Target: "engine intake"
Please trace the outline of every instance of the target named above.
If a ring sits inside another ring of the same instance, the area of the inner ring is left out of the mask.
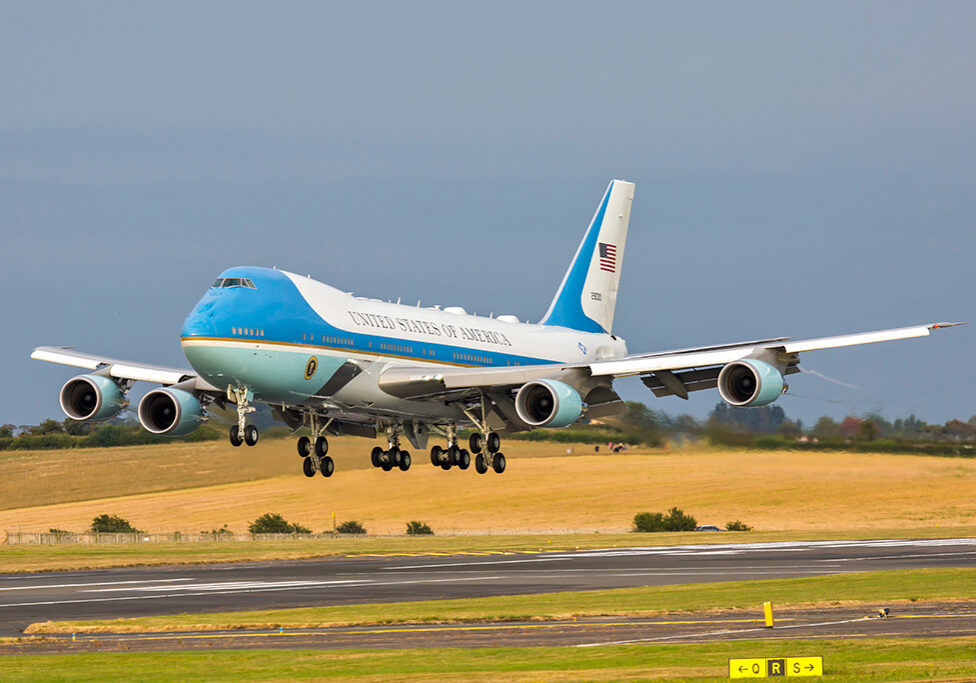
[[[62,387],[59,399],[62,410],[70,418],[81,421],[105,421],[115,416],[128,405],[123,393],[115,382],[106,377],[98,375],[81,375],[67,381]]]
[[[139,403],[138,416],[141,424],[148,431],[155,434],[171,436],[180,436],[190,433],[206,421],[200,402],[193,394],[179,389],[161,388],[147,393]]]
[[[522,386],[516,394],[515,403],[517,414],[524,423],[532,427],[565,427],[575,422],[582,413],[583,407],[582,400],[578,392],[567,384],[554,380],[543,379],[529,382]]]
[[[785,390],[786,386],[781,373],[771,364],[755,359],[745,359],[727,364],[721,371],[718,377],[718,390],[721,397],[729,405],[742,407],[749,406],[764,406],[773,403]]]

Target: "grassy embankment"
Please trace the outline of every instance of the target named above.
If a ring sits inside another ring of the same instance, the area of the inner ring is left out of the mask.
[[[437,534],[497,534],[492,536],[413,538],[344,538],[303,541],[115,546],[0,546],[0,572],[147,564],[289,558],[349,553],[530,551],[643,544],[912,536],[976,535],[976,460],[876,454],[725,451],[713,449],[655,450],[632,449],[620,454],[594,453],[592,447],[547,443],[511,442],[506,445],[510,468],[503,476],[434,468],[419,453],[410,472],[384,472],[368,467],[366,439],[333,439],[337,473],[332,479],[302,477],[292,441],[265,441],[254,448],[234,449],[224,442],[106,449],[0,453],[0,530],[45,531],[52,527],[82,532],[97,514],[120,514],[142,530],[162,532],[211,530],[227,524],[235,532],[245,532],[249,521],[271,511],[319,531],[331,529],[333,510],[341,521],[355,518],[373,534],[402,533],[411,518],[429,523]],[[758,530],[748,534],[720,535],[626,534],[636,511],[663,511],[676,504],[705,524],[740,519]]]
[[[3,679],[9,681],[91,681],[114,680],[166,681],[331,680],[348,678],[363,682],[382,681],[581,681],[596,680],[726,682],[729,657],[824,655],[825,679],[839,683],[898,681],[958,682],[976,680],[976,648],[971,638],[935,639],[889,639],[851,640],[800,640],[783,643],[745,641],[679,645],[643,644],[582,649],[569,647],[394,650],[271,650],[135,653],[87,653],[35,656],[8,656],[3,658]]]
[[[47,622],[30,625],[26,633],[56,633],[176,631],[245,628],[303,628],[368,624],[441,623],[485,621],[516,621],[594,616],[653,616],[676,612],[698,612],[712,610],[748,609],[759,618],[763,601],[772,601],[779,610],[789,607],[864,604],[870,613],[878,606],[911,601],[972,599],[976,592],[976,570],[959,568],[856,573],[826,576],[644,587],[607,590],[375,604],[369,604],[198,614],[185,614],[104,620]]]
[[[334,438],[331,452],[338,463],[333,478],[304,478],[292,441],[264,441],[255,448],[234,449],[224,442],[111,449],[0,453],[0,530],[44,531],[52,527],[82,532],[97,514],[119,514],[146,532],[201,531],[228,525],[232,531],[245,532],[249,521],[270,510],[318,531],[331,529],[333,511],[340,520],[358,519],[373,534],[401,533],[411,518],[428,522],[436,533],[592,531],[627,532],[636,512],[680,507],[703,523],[720,524],[737,518],[762,531],[822,533],[856,532],[871,535],[892,530],[944,529],[946,534],[976,527],[976,460],[880,454],[727,451],[704,448],[669,451],[633,449],[620,454],[594,453],[592,447],[510,441],[505,447],[510,466],[504,476],[435,468],[418,452],[410,472],[382,472],[367,465],[368,440]]]

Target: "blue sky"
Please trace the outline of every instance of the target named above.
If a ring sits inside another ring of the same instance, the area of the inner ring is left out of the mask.
[[[0,285],[5,322],[0,349],[6,368],[0,422],[25,423],[59,415],[57,391],[72,371],[27,359],[36,344],[63,344],[137,360],[184,365],[177,336],[183,318],[218,272],[233,264],[277,265],[365,295],[541,318],[610,177],[638,183],[615,328],[636,352],[776,336],[818,336],[942,320],[973,320],[970,269],[976,249],[976,101],[973,3],[416,3],[6,3],[0,4]],[[804,355],[803,366],[858,388],[846,388],[812,375],[795,376],[781,406],[802,419],[876,411],[937,421],[976,414],[973,326],[919,340]],[[716,393],[658,400],[633,379],[620,385],[623,394],[659,409],[705,415],[718,399]]]

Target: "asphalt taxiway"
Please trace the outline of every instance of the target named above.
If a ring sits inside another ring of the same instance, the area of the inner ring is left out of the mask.
[[[0,636],[17,636],[30,622],[106,618],[168,614],[486,596],[821,575],[878,570],[939,567],[976,567],[976,539],[838,541],[666,546],[520,554],[430,556],[339,557],[293,561],[118,569],[35,574],[0,575]],[[520,630],[509,623],[490,631],[482,624],[465,631],[424,631],[406,627],[388,636],[397,642],[429,640],[443,646],[446,633],[462,634],[467,647],[481,634],[492,642],[527,643],[545,632],[545,642],[584,645],[587,635],[578,621],[573,624],[554,623],[547,629],[531,623]],[[586,628],[618,631],[607,642],[650,637],[654,624],[598,626],[591,619]],[[330,632],[330,637],[305,635],[311,642],[387,642],[376,633],[357,635],[347,628],[343,633]],[[976,617],[963,610],[957,616],[939,618],[952,624],[950,630],[976,633]],[[828,615],[810,615],[811,622],[837,620],[835,611]],[[914,632],[938,618],[912,619]],[[701,622],[699,632],[730,630]],[[296,648],[298,635],[277,633]],[[884,624],[907,623],[907,619],[888,619]],[[860,620],[864,615],[844,614],[844,619]],[[252,633],[253,640],[268,641],[264,634]]]

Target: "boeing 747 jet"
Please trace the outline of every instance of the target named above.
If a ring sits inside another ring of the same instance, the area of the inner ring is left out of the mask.
[[[617,378],[636,376],[658,397],[673,395],[687,399],[690,392],[717,388],[720,398],[732,406],[765,406],[787,391],[786,377],[797,372],[801,352],[925,336],[932,330],[958,323],[939,323],[808,340],[778,338],[633,355],[612,328],[634,190],[632,182],[611,181],[545,316],[534,325],[511,316],[477,317],[458,307],[415,307],[355,296],[305,276],[265,267],[233,267],[221,273],[187,317],[181,331],[181,345],[192,370],[125,361],[48,345],[34,349],[31,358],[83,368],[88,372],[68,380],[59,393],[64,414],[79,421],[109,420],[128,407],[127,394],[137,380],[160,384],[141,399],[136,412],[143,427],[156,435],[186,435],[206,421],[210,406],[236,407],[237,419],[228,436],[234,446],[257,444],[259,429],[248,421],[256,403],[268,404],[277,418],[295,430],[308,429],[296,442],[306,476],[332,476],[335,466],[329,454],[328,435],[355,435],[374,439],[385,434],[387,446],[371,449],[373,467],[409,470],[412,458],[402,439],[418,450],[426,450],[432,433],[444,441],[429,448],[430,463],[444,469],[474,467],[480,473],[505,471],[501,436],[522,430],[565,427],[579,421],[619,413],[627,409],[612,385]],[[459,429],[475,430],[465,444],[459,440]]]

